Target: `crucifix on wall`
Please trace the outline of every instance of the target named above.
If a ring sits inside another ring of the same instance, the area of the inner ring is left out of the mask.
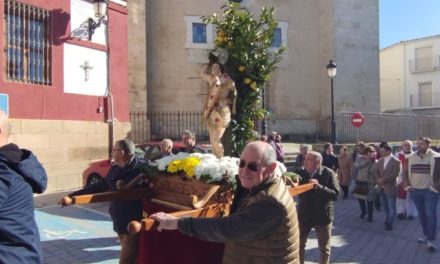
[[[84,70],[85,75],[85,79],[84,79],[86,83],[89,79],[89,71],[93,69],[93,66],[91,66],[88,60],[85,60],[83,64],[79,66]]]

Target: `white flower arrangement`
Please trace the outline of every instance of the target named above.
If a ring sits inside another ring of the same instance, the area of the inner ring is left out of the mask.
[[[150,166],[155,166],[159,172],[164,172],[175,173],[179,171],[184,171],[188,177],[194,177],[198,180],[201,180],[210,183],[218,182],[225,180],[235,186],[235,176],[238,175],[240,158],[226,156],[219,159],[214,154],[188,153],[180,152],[180,153],[162,158],[150,164]],[[277,162],[277,166],[274,172],[274,177],[281,177],[287,170],[283,163]]]
[[[207,155],[201,159],[201,163],[196,167],[195,172],[195,176],[199,181],[203,176],[207,176],[206,183],[216,182],[220,181],[225,178],[229,181],[235,181],[235,175],[238,175],[238,168],[239,160],[238,158],[226,156],[219,159],[214,156],[215,155],[209,154],[203,154]]]
[[[166,171],[167,166],[173,161],[183,159],[189,156],[189,153],[181,152],[180,152],[175,155],[172,155],[164,157],[155,161],[156,162],[151,163],[151,165],[156,166],[157,166],[158,170],[161,171]]]

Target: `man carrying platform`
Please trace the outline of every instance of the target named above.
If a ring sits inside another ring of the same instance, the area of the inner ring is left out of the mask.
[[[296,209],[294,201],[280,175],[275,175],[276,161],[276,154],[274,149],[267,143],[260,141],[256,141],[248,144],[243,151],[239,166],[239,177],[230,216],[222,218],[181,218],[160,212],[149,216],[159,222],[158,230],[178,230],[184,234],[208,241],[217,242],[224,242],[225,246],[223,257],[223,263],[253,263],[257,261],[263,263],[299,263],[299,233]]]
[[[112,157],[114,164],[111,168],[107,176],[97,182],[82,189],[69,194],[58,202],[63,206],[72,205],[73,201],[71,197],[79,195],[92,194],[100,193],[110,191],[117,191],[117,182],[122,180],[125,185],[129,183],[141,173],[141,170],[149,161],[135,155],[135,145],[129,138],[116,141],[112,150]],[[129,234],[127,228],[128,223],[135,220],[139,221],[143,218],[142,203],[142,199],[137,200],[121,201],[111,201],[109,210],[113,223],[113,230],[117,233],[121,243],[120,262],[130,264],[137,262],[139,238],[139,234]]]

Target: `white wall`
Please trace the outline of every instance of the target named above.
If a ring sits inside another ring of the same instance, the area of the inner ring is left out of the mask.
[[[71,21],[70,21],[72,36],[78,38],[88,41],[88,29],[87,22],[88,18],[92,18],[96,20],[94,12],[93,4],[90,2],[82,0],[71,0]],[[106,27],[105,23],[101,23],[100,27],[96,28],[92,37],[92,42],[99,44],[106,45]]]
[[[106,52],[85,47],[83,47],[71,44],[64,44],[64,92],[69,93],[100,96],[105,95],[107,88],[107,56]],[[90,66],[94,68],[89,70],[89,79],[85,81],[85,71],[81,67],[87,60]]]
[[[408,65],[404,59],[404,48],[403,44],[396,44],[396,45],[380,50],[380,91],[381,111],[405,108],[406,107],[405,98],[405,69]]]
[[[406,67],[405,76],[406,74],[406,95],[407,101],[406,107],[410,107],[409,96],[413,94],[419,93],[418,89],[419,83],[432,82],[432,92],[436,93],[440,92],[440,69],[423,71],[424,72],[417,72],[409,73],[409,67]],[[406,64],[409,65],[409,61],[415,59],[415,50],[418,48],[432,46],[432,56],[440,56],[440,36],[433,38],[428,38],[415,41],[410,41],[406,42],[405,49]]]
[[[419,84],[428,82],[432,83],[433,98],[440,95],[440,68],[432,69],[414,72],[410,72],[410,62],[416,58],[415,52],[417,48],[432,47],[432,54],[434,67],[440,53],[440,36],[434,36],[417,39],[404,41],[385,48],[380,51],[380,73],[381,79],[380,83],[381,95],[381,111],[407,109],[411,109],[410,95],[419,93]],[[426,108],[439,108],[440,104],[428,107],[420,107],[417,109]],[[433,99],[433,104],[438,103],[438,100]]]

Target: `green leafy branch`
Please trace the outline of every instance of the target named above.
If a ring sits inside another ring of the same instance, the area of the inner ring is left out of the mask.
[[[284,46],[273,52],[268,51],[272,43],[275,30],[278,25],[274,18],[275,8],[271,8],[263,7],[258,18],[254,18],[253,14],[247,10],[240,7],[238,3],[226,1],[225,5],[221,7],[223,13],[221,17],[217,14],[209,16],[202,17],[203,22],[213,24],[216,29],[215,45],[226,50],[229,55],[229,59],[226,64],[226,71],[235,82],[237,89],[237,97],[236,114],[233,118],[232,124],[232,130],[233,154],[238,155],[247,143],[254,138],[255,120],[264,118],[269,113],[264,109],[262,109],[261,93],[264,88],[265,83],[270,80],[270,74],[276,69],[276,65],[282,60],[282,54],[287,50]]]

